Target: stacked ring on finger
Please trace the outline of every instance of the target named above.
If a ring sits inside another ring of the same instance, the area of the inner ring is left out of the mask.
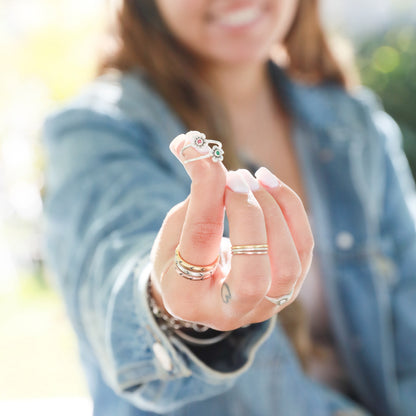
[[[234,255],[243,255],[241,254],[255,255],[268,254],[268,244],[259,244],[255,245],[235,245],[231,247],[231,253]]]
[[[204,149],[209,150],[208,153],[201,156],[186,160],[182,163],[186,164],[195,161],[207,158],[211,158],[215,162],[222,161],[224,153],[221,142],[217,140],[207,140],[205,134],[199,132],[193,131],[186,134],[192,134],[193,136],[190,144],[185,145],[180,152],[183,157],[184,155],[184,151],[191,147],[197,150],[202,150]],[[214,146],[210,148],[207,144],[214,144]]]
[[[178,274],[183,277],[187,279],[195,281],[204,280],[210,278],[214,273],[218,265],[220,256],[218,256],[214,262],[208,265],[202,266],[194,265],[185,261],[181,256],[179,250],[178,246],[175,251],[175,269]]]

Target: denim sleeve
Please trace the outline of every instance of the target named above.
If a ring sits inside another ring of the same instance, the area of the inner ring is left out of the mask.
[[[46,195],[45,202],[45,256],[65,301],[70,318],[81,344],[87,345],[96,358],[105,381],[115,392],[139,408],[160,413],[170,411],[190,402],[207,398],[221,393],[232,387],[237,378],[251,365],[255,352],[272,330],[273,319],[235,332],[230,338],[239,337],[233,345],[232,354],[221,353],[221,349],[230,348],[230,344],[218,345],[218,353],[206,360],[177,340],[161,331],[153,318],[146,300],[146,285],[150,268],[149,256],[152,244],[166,214],[175,204],[186,198],[190,185],[179,178],[169,167],[169,163],[152,141],[155,132],[144,123],[122,120],[85,109],[66,109],[51,115],[44,124],[44,141],[47,153]],[[233,361],[222,357],[233,356]]]
[[[394,124],[391,129],[398,134],[391,135],[386,147],[386,173],[383,227],[394,236],[394,248],[393,257],[394,261],[391,299],[392,305],[396,367],[398,383],[398,391],[400,403],[400,416],[413,416],[416,409],[416,226],[415,205],[416,197],[414,181],[401,145],[401,139],[398,127]]]
[[[376,97],[369,97],[373,102],[371,106],[371,116],[380,138],[380,144],[383,150],[384,168],[381,228],[381,233],[390,247],[385,250],[388,254],[381,269],[387,278],[392,318],[392,333],[395,367],[396,391],[391,392],[392,397],[396,397],[396,410],[393,415],[402,416],[410,416],[415,414],[416,408],[416,203],[415,183],[406,157],[402,148],[402,137],[400,129],[393,119],[383,111],[382,106],[376,102]]]

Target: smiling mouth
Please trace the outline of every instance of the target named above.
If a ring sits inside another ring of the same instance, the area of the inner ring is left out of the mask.
[[[223,14],[215,16],[214,20],[215,20],[217,24],[233,28],[236,27],[245,26],[255,22],[255,21],[261,17],[265,10],[259,5],[246,7],[236,10],[227,12]]]

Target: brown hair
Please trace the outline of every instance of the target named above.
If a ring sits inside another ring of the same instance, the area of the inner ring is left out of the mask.
[[[109,27],[108,38],[102,45],[107,47],[100,52],[97,74],[101,74],[111,68],[126,70],[139,67],[145,70],[156,89],[190,130],[204,131],[208,137],[221,138],[225,152],[225,163],[228,168],[236,168],[240,166],[230,139],[230,131],[224,109],[198,74],[196,58],[178,42],[169,31],[158,10],[155,0],[120,0],[121,4],[112,15],[113,19]],[[347,48],[337,45],[338,53],[336,57],[330,45],[329,37],[324,31],[320,22],[318,6],[319,0],[299,0],[298,9],[292,25],[284,41],[284,45],[288,58],[287,73],[302,82],[314,83],[322,81],[333,81],[347,88],[355,84],[359,78],[351,59],[341,65],[341,57],[346,55]]]
[[[112,68],[124,71],[139,67],[145,70],[156,89],[189,129],[204,131],[208,137],[221,138],[225,151],[227,168],[234,168],[241,166],[233,151],[228,123],[224,110],[207,85],[199,76],[195,59],[172,35],[159,14],[155,0],[121,0],[120,6],[114,15],[108,33],[110,38],[105,41],[106,50],[102,52],[99,60],[97,73],[101,74]],[[301,82],[316,83],[323,81],[331,81],[337,83],[347,89],[359,81],[353,62],[341,62],[340,55],[336,56],[329,37],[323,29],[319,17],[318,0],[299,0],[298,9],[292,25],[284,40],[284,45],[288,59],[286,70],[289,75]],[[305,318],[300,304],[296,301],[278,315],[293,343],[304,365],[312,347],[306,334]]]

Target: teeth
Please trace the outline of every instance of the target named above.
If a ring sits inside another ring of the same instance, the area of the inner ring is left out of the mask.
[[[221,16],[220,23],[231,26],[237,26],[247,24],[255,20],[259,16],[261,12],[258,7],[253,7],[249,8],[242,9],[234,12],[231,12],[224,16]]]

